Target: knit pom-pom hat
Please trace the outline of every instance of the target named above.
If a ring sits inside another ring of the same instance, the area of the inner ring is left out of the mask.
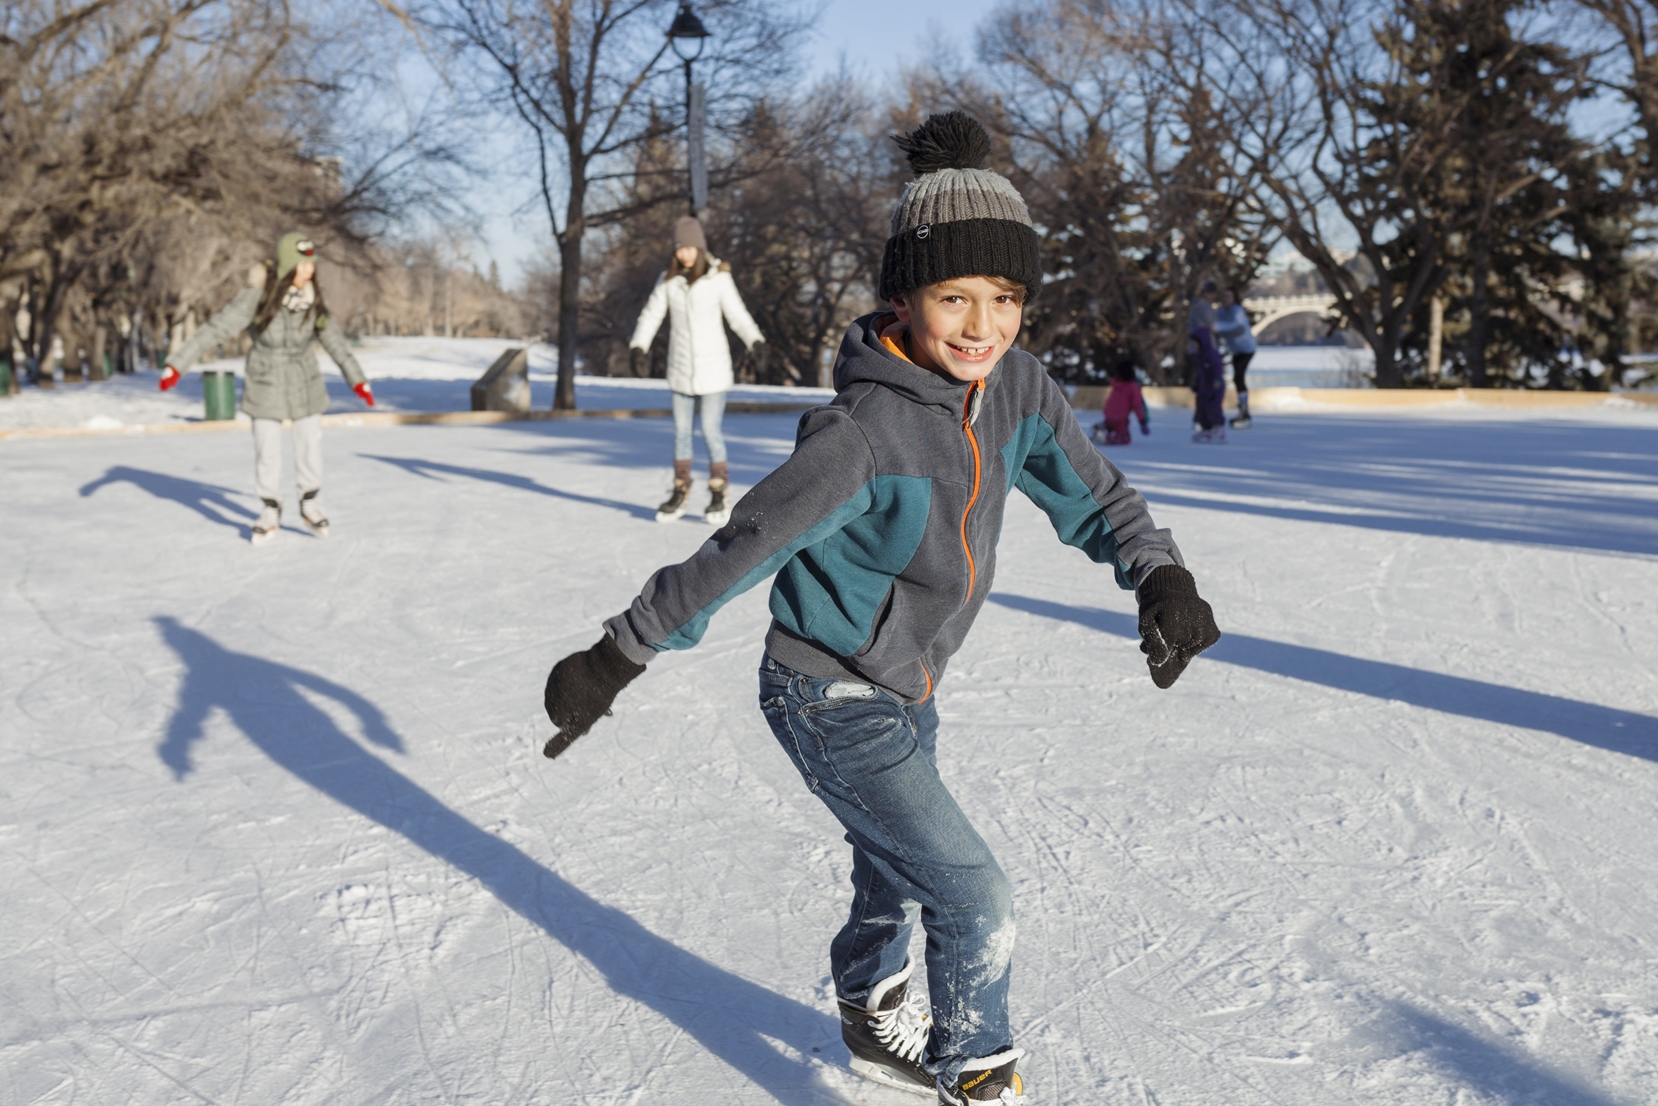
[[[879,297],[885,301],[930,284],[965,276],[999,277],[1023,284],[1029,301],[1041,288],[1040,246],[1026,205],[1013,185],[998,173],[980,168],[990,151],[990,140],[981,123],[961,111],[933,115],[913,131],[893,139],[904,152],[917,177],[908,183],[893,213],[880,272]]]
[[[279,241],[277,250],[278,280],[286,277],[297,268],[300,261],[313,259],[315,254],[315,246],[305,234],[296,231],[284,235]]]

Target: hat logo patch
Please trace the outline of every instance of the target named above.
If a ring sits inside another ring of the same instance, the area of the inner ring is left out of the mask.
[[[916,228],[915,235],[918,240],[926,240],[930,235],[931,228],[929,224],[924,224]]]
[[[300,240],[295,247],[297,252],[304,256],[308,257],[313,255],[315,250],[314,245],[310,240]]]

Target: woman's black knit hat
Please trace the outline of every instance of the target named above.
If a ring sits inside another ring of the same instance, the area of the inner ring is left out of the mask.
[[[1018,282],[1027,289],[1027,301],[1040,290],[1041,270],[1038,242],[1026,205],[1013,185],[998,173],[980,168],[990,151],[990,140],[981,123],[961,111],[933,115],[909,134],[894,137],[917,176],[907,184],[893,214],[880,272],[879,297],[885,301],[927,285],[963,276],[992,276]]]

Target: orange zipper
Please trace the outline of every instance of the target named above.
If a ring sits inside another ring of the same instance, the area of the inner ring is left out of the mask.
[[[980,489],[981,470],[982,462],[978,443],[972,427],[972,407],[974,398],[983,388],[983,380],[974,382],[967,395],[964,405],[962,425],[972,450],[974,464],[972,492],[961,521],[961,539],[969,570],[969,589],[964,605],[971,600],[976,584],[976,565],[968,540],[967,529],[968,517],[976,502]]]
[[[931,675],[924,662],[922,662],[923,671],[926,682],[926,690],[923,698],[919,702],[924,703],[931,697],[933,690],[933,685]]]

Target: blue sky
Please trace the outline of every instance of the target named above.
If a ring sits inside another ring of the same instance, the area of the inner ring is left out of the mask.
[[[801,54],[810,77],[837,71],[843,58],[854,72],[878,82],[895,76],[902,66],[936,44],[953,45],[965,54],[971,47],[974,29],[997,5],[991,0],[961,0],[895,4],[885,0],[827,0],[814,33]],[[535,181],[522,154],[525,136],[520,129],[504,126],[486,141],[500,152],[490,159],[500,167],[475,184],[467,199],[483,220],[483,240],[476,255],[479,269],[486,269],[491,258],[499,264],[504,282],[515,284],[525,261],[537,255],[550,240],[543,211],[526,203],[536,199]]]

